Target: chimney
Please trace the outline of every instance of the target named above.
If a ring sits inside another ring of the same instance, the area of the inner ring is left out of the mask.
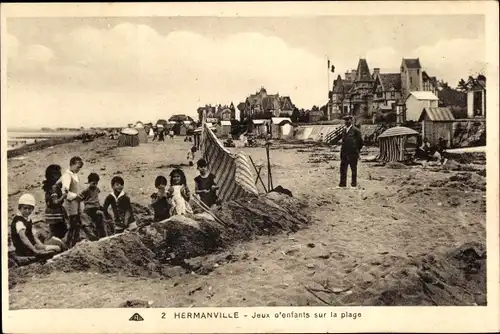
[[[380,68],[374,68],[373,70],[373,74],[374,76],[378,74],[380,74]]]

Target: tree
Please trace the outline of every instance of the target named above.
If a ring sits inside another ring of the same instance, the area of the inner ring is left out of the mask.
[[[463,92],[467,92],[469,89],[470,88],[468,84],[464,79],[460,79],[457,86],[457,90]]]
[[[300,113],[298,109],[296,108],[294,108],[292,113],[291,118],[292,122],[296,123],[297,122],[298,122],[300,117]]]

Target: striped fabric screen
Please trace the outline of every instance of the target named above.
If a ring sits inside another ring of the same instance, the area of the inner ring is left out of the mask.
[[[387,137],[379,138],[379,147],[380,151],[378,159],[384,161],[404,161],[405,155],[404,146],[406,142],[407,138],[406,136],[395,136],[393,137]]]
[[[328,144],[333,145],[337,143],[342,137],[345,130],[346,130],[346,126],[344,125],[340,125],[342,126],[339,126],[335,129],[327,134],[325,137],[324,142]]]
[[[139,146],[140,142],[138,135],[132,135],[120,134],[117,145],[119,147],[127,147],[125,146],[134,147]]]
[[[205,123],[202,136],[201,147],[204,159],[208,162],[211,172],[215,175],[217,183],[219,187],[219,198],[224,201],[228,201],[242,197],[259,195],[256,187],[251,165],[247,156],[241,152],[234,154],[230,153],[227,149],[222,146],[215,135]]]

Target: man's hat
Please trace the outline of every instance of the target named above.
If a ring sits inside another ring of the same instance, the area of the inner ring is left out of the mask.
[[[349,115],[345,116],[344,115],[343,120],[345,120],[352,121],[353,119],[353,117]]]

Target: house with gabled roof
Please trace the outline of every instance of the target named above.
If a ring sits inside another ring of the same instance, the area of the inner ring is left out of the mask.
[[[381,73],[379,68],[374,68],[372,75],[366,59],[360,57],[356,70],[347,71],[344,79],[339,75],[333,83],[333,87],[330,93],[330,102],[332,105],[332,112],[336,113],[345,114],[349,113],[355,115],[370,117],[377,113],[395,111],[397,105],[404,105],[412,92],[425,91],[431,92],[433,95],[437,95],[438,89],[437,79],[427,74],[422,68],[419,58],[403,58],[401,64],[399,73]]]
[[[268,94],[265,88],[261,87],[259,91],[254,94],[249,95],[244,102],[238,104],[238,108],[240,111],[242,119],[248,118],[252,118],[256,115],[262,116],[267,114],[270,117],[278,117],[282,113],[292,114],[294,106],[289,96],[280,97],[279,93],[275,94]]]

